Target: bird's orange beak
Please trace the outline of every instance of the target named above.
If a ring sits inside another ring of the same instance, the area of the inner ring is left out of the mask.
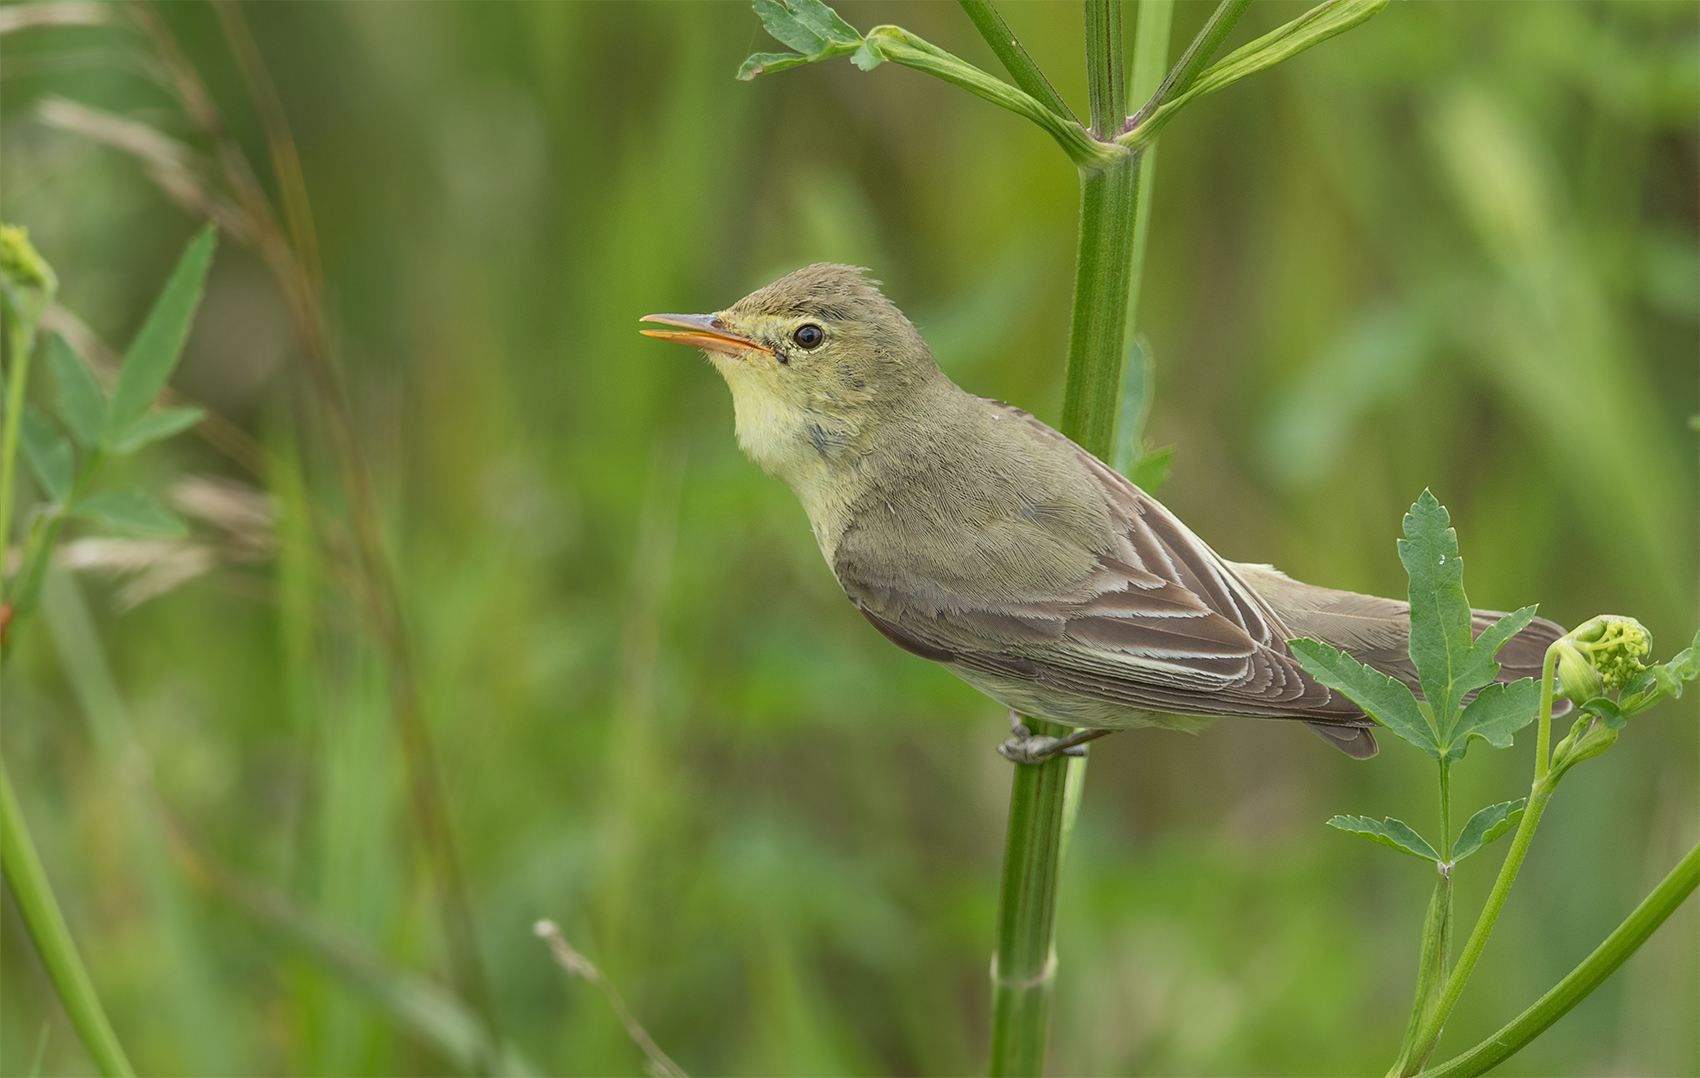
[[[773,354],[773,349],[749,339],[727,331],[721,319],[716,315],[652,314],[643,317],[639,321],[681,327],[686,331],[640,329],[645,335],[731,355],[750,350]]]

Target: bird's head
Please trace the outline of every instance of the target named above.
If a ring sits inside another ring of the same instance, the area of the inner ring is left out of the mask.
[[[723,311],[705,315],[652,314],[641,320],[677,328],[641,330],[645,335],[700,347],[729,384],[733,396],[739,441],[749,456],[765,469],[795,482],[805,475],[859,455],[871,430],[886,417],[902,413],[920,386],[939,373],[929,351],[912,324],[857,267],[823,263],[806,266],[748,295]]]

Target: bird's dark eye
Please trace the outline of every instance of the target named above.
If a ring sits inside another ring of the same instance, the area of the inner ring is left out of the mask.
[[[797,344],[806,349],[812,349],[820,345],[824,339],[824,331],[820,326],[810,323],[800,327],[793,333],[793,339]]]

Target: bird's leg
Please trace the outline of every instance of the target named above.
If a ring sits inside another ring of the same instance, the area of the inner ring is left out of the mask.
[[[1012,709],[1010,713],[1011,737],[998,747],[999,753],[1012,762],[1020,764],[1040,764],[1057,755],[1085,757],[1087,753],[1086,743],[1114,731],[1104,729],[1083,729],[1062,738],[1032,734],[1023,723],[1021,715]]]

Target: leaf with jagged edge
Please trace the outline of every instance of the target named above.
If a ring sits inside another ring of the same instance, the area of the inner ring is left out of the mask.
[[[1378,822],[1368,817],[1337,815],[1327,821],[1328,825],[1421,859],[1438,862],[1442,859],[1432,846],[1410,826],[1395,818],[1387,817]]]
[[[1330,646],[1311,639],[1295,639],[1287,643],[1305,671],[1326,687],[1342,692],[1383,726],[1438,760],[1441,753],[1435,730],[1408,687]]]
[[[1455,864],[1507,833],[1519,823],[1524,813],[1527,799],[1521,798],[1484,808],[1473,815],[1465,824],[1454,843],[1451,860]]]
[[[1481,738],[1497,749],[1509,748],[1513,743],[1513,734],[1535,718],[1539,705],[1539,689],[1531,677],[1508,683],[1497,683],[1484,688],[1465,709],[1441,746],[1446,759],[1457,760],[1464,757],[1472,739]]]

